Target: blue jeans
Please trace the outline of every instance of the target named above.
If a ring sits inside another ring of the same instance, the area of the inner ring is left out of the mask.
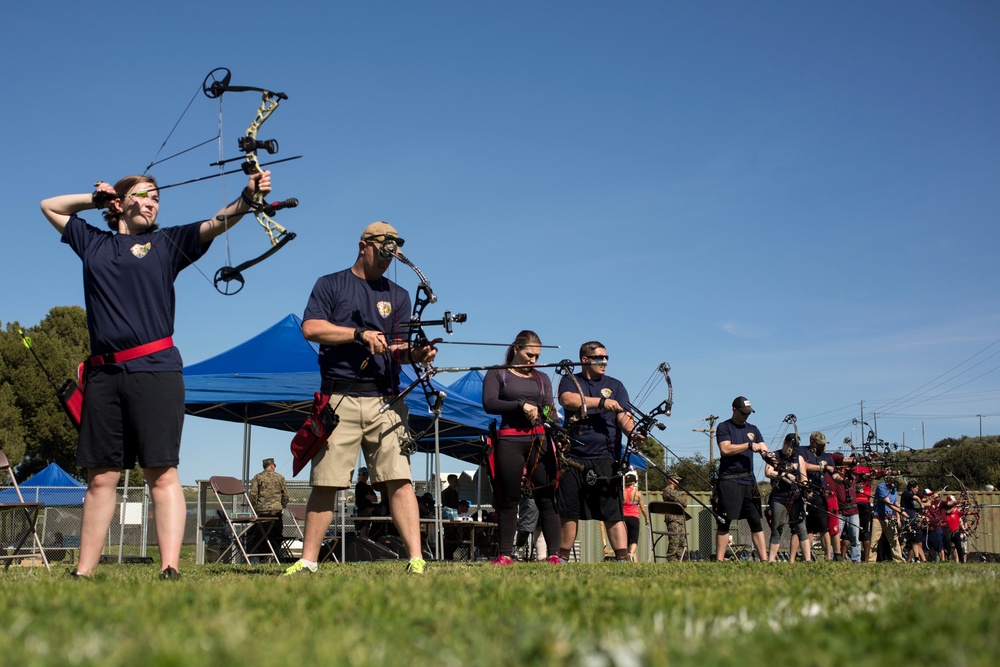
[[[841,539],[849,543],[848,552],[843,555],[853,562],[860,562],[861,558],[860,531],[860,526],[859,515],[856,514],[848,516],[840,515],[841,531]]]

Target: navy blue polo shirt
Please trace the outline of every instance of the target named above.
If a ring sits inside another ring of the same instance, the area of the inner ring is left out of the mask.
[[[736,475],[743,476],[731,479],[742,484],[754,484],[755,480],[753,476],[753,453],[748,449],[732,456],[720,455],[718,473],[720,478]],[[747,422],[740,426],[729,419],[720,423],[716,430],[716,437],[718,442],[728,441],[735,444],[751,442],[750,434],[753,434],[752,442],[763,443],[764,439],[761,433],[757,427]]]
[[[75,215],[70,218],[63,232],[62,241],[70,246],[83,262],[83,282],[91,353],[95,355],[121,351],[173,335],[175,311],[174,281],[180,272],[202,256],[212,244],[200,242],[200,222],[138,234],[118,234],[88,225],[84,220]],[[162,371],[181,371],[184,365],[176,347],[120,364],[131,372]]]
[[[621,452],[621,434],[615,413],[596,409],[588,409],[587,418],[578,424],[572,433],[573,441],[570,454],[573,458],[584,459],[617,459]],[[607,375],[595,380],[586,379],[582,374],[575,374],[585,396],[612,399],[624,406],[630,401],[627,391],[621,382]],[[569,377],[563,376],[558,389],[560,395],[566,393],[579,394],[575,385]]]
[[[798,454],[794,449],[790,454],[786,454],[783,448],[774,453],[779,466],[779,471],[783,473],[776,479],[772,481],[772,490],[771,495],[772,499],[782,502],[787,501],[795,485],[784,477],[784,473],[797,469]]]
[[[314,287],[303,315],[303,320],[315,319],[328,321],[335,325],[357,328],[363,327],[383,332],[389,342],[407,340],[408,331],[404,325],[411,318],[411,301],[406,290],[384,277],[371,281],[356,276],[350,269],[319,277]],[[394,390],[398,383],[399,366],[392,363],[389,354],[372,357],[367,347],[361,343],[354,342],[340,345],[321,345],[319,359],[323,381],[371,381]],[[360,395],[378,395],[385,392],[372,392],[356,391]],[[367,360],[368,364],[362,370],[361,365]]]

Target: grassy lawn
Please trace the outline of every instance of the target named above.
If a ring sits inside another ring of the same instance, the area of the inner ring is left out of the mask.
[[[5,665],[366,665],[637,665],[876,664],[995,665],[1000,654],[1000,623],[995,606],[1000,593],[1000,564],[950,564],[854,566],[840,563],[797,564],[713,563],[619,565],[614,563],[568,565],[519,564],[501,569],[484,564],[431,564],[425,577],[406,576],[401,562],[322,566],[316,575],[281,580],[279,566],[186,566],[180,582],[158,582],[156,565],[104,565],[93,581],[70,580],[64,569],[14,568],[0,575],[0,651]]]

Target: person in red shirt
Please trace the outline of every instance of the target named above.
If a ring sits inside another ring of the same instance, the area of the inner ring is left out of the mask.
[[[632,562],[636,562],[637,547],[641,529],[640,518],[640,512],[646,525],[650,524],[649,519],[642,497],[642,493],[637,486],[637,475],[630,470],[625,477],[625,484],[623,494],[623,504],[622,508],[628,537],[628,557]]]
[[[947,497],[947,510],[945,519],[950,532],[951,545],[946,545],[946,549],[950,547],[952,559],[956,562],[966,562],[967,556],[965,546],[965,535],[966,527],[961,509],[954,495]]]
[[[859,535],[862,552],[861,562],[868,562],[871,546],[872,521],[873,517],[872,506],[870,501],[872,492],[871,481],[875,471],[867,466],[859,465],[853,468],[855,479],[854,484],[859,520]]]

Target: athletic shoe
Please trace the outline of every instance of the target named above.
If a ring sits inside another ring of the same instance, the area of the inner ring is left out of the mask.
[[[502,566],[511,565],[514,563],[512,558],[506,555],[501,554],[489,563],[492,565]]]
[[[310,574],[315,573],[317,569],[317,565],[307,565],[304,560],[300,559],[286,569],[282,576],[292,576],[300,574]]]
[[[409,561],[406,568],[406,573],[413,574],[422,575],[425,573],[426,561],[420,558],[416,558]]]
[[[554,565],[564,565],[568,562],[558,554],[554,554],[547,559],[547,562]]]
[[[67,570],[67,575],[74,579],[89,579],[92,577],[89,575],[81,574],[78,570],[74,569],[72,570]]]
[[[180,573],[174,568],[169,566],[161,571],[159,575],[159,580],[179,580],[181,577]]]

